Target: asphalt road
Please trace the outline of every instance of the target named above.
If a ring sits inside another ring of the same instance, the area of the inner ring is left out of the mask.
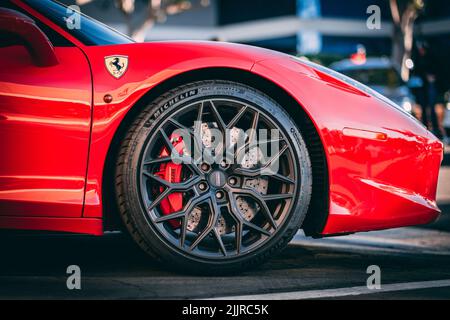
[[[121,233],[112,233],[102,237],[71,235],[16,233],[4,233],[0,235],[1,256],[0,263],[0,299],[24,298],[29,299],[68,298],[81,299],[89,298],[106,299],[112,298],[133,299],[241,298],[248,299],[331,299],[450,299],[450,154],[447,154],[441,172],[438,200],[444,214],[439,222],[427,226],[358,234],[350,236],[315,240],[303,237],[301,231],[284,252],[256,270],[230,277],[204,277],[180,275],[166,271],[149,259]],[[66,286],[66,268],[70,265],[78,265],[81,269],[81,290],[68,290]],[[381,290],[367,290],[366,283],[368,276],[366,269],[373,264],[379,266],[381,271]]]

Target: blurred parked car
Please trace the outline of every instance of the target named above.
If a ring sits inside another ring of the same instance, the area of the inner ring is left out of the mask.
[[[331,68],[352,78],[368,86],[377,91],[391,100],[406,111],[412,114],[412,108],[415,101],[414,97],[406,82],[403,81],[401,77],[398,69],[393,62],[387,58],[367,58],[362,61],[349,59],[342,60],[331,65]],[[417,79],[411,79],[414,81]]]

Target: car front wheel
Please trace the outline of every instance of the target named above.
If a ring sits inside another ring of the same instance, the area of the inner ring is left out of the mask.
[[[312,176],[309,156],[301,134],[295,123],[276,101],[256,89],[234,82],[217,80],[195,82],[175,88],[148,104],[130,126],[121,144],[116,165],[115,182],[116,199],[123,222],[135,241],[154,258],[177,270],[206,274],[221,274],[238,272],[267,260],[283,249],[293,237],[304,219],[310,201]]]

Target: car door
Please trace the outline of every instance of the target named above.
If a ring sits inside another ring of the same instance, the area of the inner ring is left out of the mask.
[[[26,43],[16,35],[6,32],[0,32],[0,216],[45,217],[80,217],[82,213],[90,130],[92,90],[90,69],[87,59],[81,50],[39,21],[32,17],[53,45],[57,61],[57,65],[42,67],[35,64]]]

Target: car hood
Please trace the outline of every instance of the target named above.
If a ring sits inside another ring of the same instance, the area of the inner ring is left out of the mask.
[[[150,52],[159,51],[164,51],[168,54],[186,54],[190,56],[200,54],[204,56],[208,55],[213,56],[218,56],[223,55],[228,56],[232,55],[238,58],[243,58],[255,62],[267,59],[284,57],[289,59],[289,55],[271,50],[248,45],[224,42],[204,41],[189,41],[182,40],[178,41],[160,41],[141,43],[133,43],[116,45],[89,47],[108,52],[112,49],[124,51],[142,52],[146,51]]]

